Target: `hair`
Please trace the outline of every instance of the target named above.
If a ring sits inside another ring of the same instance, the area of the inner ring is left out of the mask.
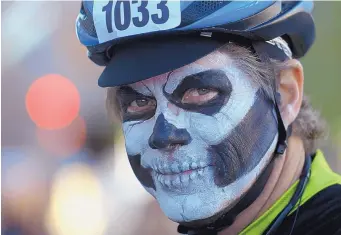
[[[282,62],[271,59],[265,55],[257,55],[249,48],[243,47],[232,43],[228,43],[216,52],[228,55],[232,59],[232,63],[245,73],[252,78],[252,81],[260,86],[265,96],[273,100],[275,99],[274,95],[278,88],[279,75],[282,70],[289,68],[288,62],[286,61]],[[292,125],[292,131],[291,135],[297,136],[301,138],[303,142],[305,153],[308,154],[314,153],[318,147],[319,143],[326,137],[327,129],[326,123],[321,117],[319,112],[313,108],[307,96],[303,95],[302,103],[298,114]],[[116,98],[116,88],[108,88],[107,95],[106,105],[110,119],[113,121],[120,119],[120,112]]]

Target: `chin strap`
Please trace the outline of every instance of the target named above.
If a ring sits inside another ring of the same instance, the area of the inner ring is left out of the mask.
[[[256,55],[258,55],[259,60],[263,60],[263,54],[268,58],[274,59],[280,61],[285,61],[291,59],[292,55],[290,49],[287,44],[284,40],[280,38],[275,39],[270,41],[265,42],[261,41],[251,41],[251,48]],[[285,128],[281,115],[279,108],[279,104],[281,103],[281,97],[279,92],[277,92],[276,80],[275,78],[273,82],[274,96],[273,101],[277,119],[278,123],[278,140],[277,145],[275,149],[275,155],[283,155],[287,147],[287,139],[291,134],[292,128],[289,124],[287,131]]]
[[[292,130],[292,126],[290,125],[289,124],[287,131],[285,128],[279,109],[278,104],[280,100],[280,95],[277,91],[275,94],[275,99],[274,101],[275,105],[275,110],[278,123],[278,140],[277,145],[275,149],[275,155],[283,155],[287,147],[287,139],[291,134]]]

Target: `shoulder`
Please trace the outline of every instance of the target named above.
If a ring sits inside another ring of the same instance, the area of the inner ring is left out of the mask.
[[[316,194],[302,205],[299,208],[299,209],[286,218],[279,230],[287,233],[282,234],[289,234],[294,224],[293,235],[303,234],[310,235],[318,235],[322,234],[327,235],[332,235],[341,234],[341,184],[334,184],[322,190]],[[295,225],[294,225],[295,217],[296,217]]]

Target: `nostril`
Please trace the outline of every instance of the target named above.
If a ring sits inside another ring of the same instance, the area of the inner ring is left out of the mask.
[[[169,142],[172,142],[168,145],[173,146],[180,146],[189,144],[191,139],[189,136],[189,139],[186,135],[185,137],[183,136],[182,136],[177,139],[172,140]]]
[[[158,135],[157,133],[153,133],[150,137],[148,143],[149,141],[149,144],[152,149],[156,149],[173,148],[185,145],[188,145],[191,141],[192,140],[190,136],[187,131],[184,132],[175,134],[171,134],[167,135],[168,134]],[[180,128],[178,131],[182,131]]]
[[[168,145],[167,140],[163,138],[159,137],[156,136],[152,134],[151,137],[150,136],[148,143],[149,141],[149,146],[153,149],[159,149],[166,148]]]
[[[186,129],[179,129],[175,127],[175,126],[171,124],[164,118],[163,114],[159,114],[161,115],[157,118],[153,131],[153,132],[148,141],[151,148],[154,149],[158,149],[173,148],[176,146],[180,145],[180,146],[189,144],[191,141],[191,137],[189,133],[188,133]]]
[[[178,144],[174,143],[176,144],[169,144],[167,147],[167,149],[171,150],[172,151],[173,151],[181,147],[182,145],[183,144]]]

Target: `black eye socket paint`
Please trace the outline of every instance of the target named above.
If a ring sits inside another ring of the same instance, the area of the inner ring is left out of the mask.
[[[128,86],[123,86],[118,89],[117,94],[117,99],[123,114],[123,122],[129,121],[140,120],[145,120],[149,119],[154,116],[156,108],[155,104],[155,108],[144,112],[138,113],[130,113],[126,111],[128,107],[134,100],[139,99],[154,100],[156,105],[156,102],[154,97],[144,95],[136,91],[130,87]]]
[[[163,92],[166,98],[172,103],[183,109],[204,114],[208,115],[212,115],[216,113],[221,109],[223,105],[227,103],[230,97],[232,90],[232,85],[225,72],[217,69],[213,69],[186,76],[173,92],[174,93],[170,94],[165,91],[165,85],[163,88]],[[203,104],[185,104],[181,101],[186,91],[195,88],[215,89],[219,92],[217,96],[211,100]]]

